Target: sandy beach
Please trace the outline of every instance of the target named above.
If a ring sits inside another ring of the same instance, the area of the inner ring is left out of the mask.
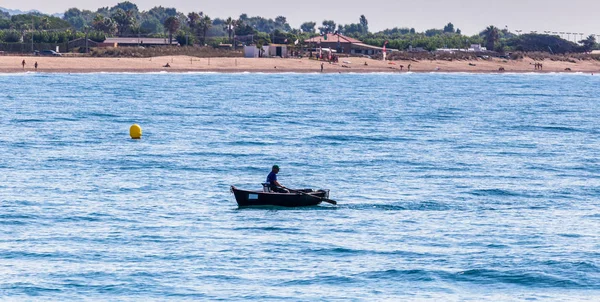
[[[600,73],[600,62],[591,60],[571,62],[546,60],[541,62],[543,66],[543,70],[536,70],[534,66],[535,60],[528,58],[520,60],[503,60],[499,59],[485,60],[466,60],[443,61],[439,60],[401,61],[384,61],[362,58],[340,58],[339,63],[332,64],[305,58],[201,58],[185,56],[171,56],[147,58],[105,58],[83,57],[43,57],[21,56],[0,56],[0,73],[35,72],[34,63],[38,63],[38,72],[78,73],[95,72],[157,72],[161,71],[178,72],[295,72],[305,73],[321,71],[321,63],[323,63],[323,72],[329,73],[350,72],[364,73],[377,72],[406,72],[410,63],[412,72],[454,72],[497,73],[501,67],[506,72],[571,72]],[[21,64],[24,59],[27,62],[24,69]],[[168,63],[171,67],[163,67]]]

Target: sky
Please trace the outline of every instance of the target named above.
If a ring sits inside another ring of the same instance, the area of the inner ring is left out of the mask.
[[[378,2],[350,0],[302,0],[298,1],[248,0],[221,0],[205,1],[183,0],[129,0],[137,5],[140,10],[148,10],[154,6],[173,7],[182,12],[201,11],[214,18],[238,17],[241,13],[273,19],[280,15],[285,16],[292,27],[298,28],[303,22],[313,21],[319,24],[324,20],[333,20],[338,24],[358,23],[361,13],[368,18],[370,32],[396,27],[413,27],[420,32],[432,28],[442,28],[450,21],[465,34],[472,35],[491,25],[514,32],[520,29],[523,33],[533,31],[573,32],[600,35],[600,1],[588,0],[504,0],[500,1],[482,0],[385,0]],[[0,7],[24,10],[36,9],[46,13],[61,13],[72,7],[94,11],[101,7],[107,6],[111,7],[122,1],[114,0],[0,0]]]

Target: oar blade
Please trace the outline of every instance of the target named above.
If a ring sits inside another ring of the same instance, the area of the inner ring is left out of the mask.
[[[322,201],[329,203],[333,205],[337,205],[337,201],[329,199],[323,198]]]

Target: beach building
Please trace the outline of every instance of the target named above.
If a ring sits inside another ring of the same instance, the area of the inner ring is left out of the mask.
[[[264,54],[268,57],[281,57],[283,58],[288,56],[287,49],[287,45],[283,44],[271,44],[267,46],[264,46],[265,50]]]
[[[478,52],[487,51],[486,47],[482,47],[481,44],[471,44],[469,51]]]
[[[266,45],[259,48],[255,45],[244,45],[244,56],[247,58],[270,57],[279,57],[283,58],[288,57],[288,46],[284,44],[269,44],[271,45]]]
[[[100,47],[117,47],[121,46],[125,47],[138,46],[150,47],[161,46],[168,46],[170,45],[175,46],[180,44],[174,39],[170,44],[168,38],[157,38],[135,37],[115,37],[113,38],[108,38],[97,46]]]
[[[87,44],[85,38],[81,38],[73,40],[72,40],[68,42],[68,49],[71,50],[71,49],[79,47],[79,48],[90,47],[88,48],[98,47],[98,46],[100,43],[87,39]]]
[[[260,49],[255,45],[244,45],[244,57],[249,58],[256,58],[260,57],[260,55],[261,49]]]
[[[382,54],[384,48],[368,45],[359,40],[339,34],[330,33],[325,35],[317,36],[307,40],[305,40],[305,44],[311,49],[318,48],[327,48],[332,49],[341,54],[368,55]]]

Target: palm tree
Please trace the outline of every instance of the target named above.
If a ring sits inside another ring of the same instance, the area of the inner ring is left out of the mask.
[[[103,32],[110,35],[114,34],[116,30],[116,24],[113,20],[113,19],[105,17],[99,14],[97,14],[94,19],[92,23],[92,26],[95,30]]]
[[[203,37],[202,41],[202,45],[205,45],[207,32],[210,27],[212,27],[212,22],[211,18],[207,15],[205,15],[200,21],[200,27],[202,31]]]
[[[176,17],[172,16],[170,17],[169,17],[164,21],[164,25],[167,30],[169,33],[169,44],[171,44],[173,39],[173,34],[176,33],[180,26],[180,21]]]
[[[498,41],[499,37],[499,32],[498,28],[492,25],[491,25],[485,29],[482,33],[485,37],[486,41],[486,46],[487,50],[492,51],[494,50],[494,46],[497,41]]]
[[[188,14],[188,24],[191,30],[194,31],[198,25],[202,13],[199,14],[195,12],[192,12]]]
[[[229,38],[230,43],[232,39],[232,35],[234,31],[234,28],[236,24],[236,20],[234,20],[230,17],[229,17],[225,20],[224,25],[224,30],[226,30],[228,32]]]

